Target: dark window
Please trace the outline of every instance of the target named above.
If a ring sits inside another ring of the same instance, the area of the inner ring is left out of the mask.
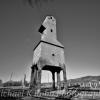
[[[52,56],[55,56],[55,54],[52,54]]]
[[[52,19],[52,17],[49,18]]]
[[[52,32],[53,32],[52,28],[51,31]]]
[[[43,33],[43,32],[46,28],[42,25],[41,25],[38,31],[41,33]]]

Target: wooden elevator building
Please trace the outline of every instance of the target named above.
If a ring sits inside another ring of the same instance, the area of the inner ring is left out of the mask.
[[[51,72],[52,74],[53,85],[52,86],[54,90],[55,88],[55,73],[57,73],[57,88],[60,89],[60,72],[62,69],[63,73],[63,75],[64,85],[66,89],[66,81],[67,83],[66,74],[65,58],[64,55],[64,46],[57,40],[56,29],[56,19],[52,16],[47,16],[46,18],[39,29],[39,31],[41,34],[41,39],[40,41],[34,49],[33,52],[33,63],[31,69],[31,78],[30,87],[33,88],[38,88],[36,89],[40,91],[41,87],[41,76],[42,70],[47,70]]]

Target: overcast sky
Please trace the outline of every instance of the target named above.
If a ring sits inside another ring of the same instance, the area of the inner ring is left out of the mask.
[[[100,75],[100,1],[98,0],[57,0],[47,3],[43,3],[41,7],[36,7],[32,8],[27,4],[29,3],[23,3],[22,0],[0,0],[0,78],[4,81],[8,81],[10,78],[11,73],[13,72],[12,80],[19,80],[23,79],[23,75],[27,73],[27,78],[28,82],[30,79],[30,75],[31,71],[30,68],[32,63],[33,53],[33,49],[35,46],[40,40],[40,33],[38,33],[38,29],[45,18],[46,15],[52,15],[56,18],[57,22],[57,36],[59,41],[64,45],[65,49],[66,65],[67,73],[67,77],[68,79],[77,78],[82,76],[93,75]],[[42,76],[42,81],[48,81],[47,77],[51,75],[43,72],[44,79]]]

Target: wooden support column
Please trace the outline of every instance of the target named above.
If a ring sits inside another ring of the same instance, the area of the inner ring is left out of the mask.
[[[33,88],[34,84],[34,76],[35,72],[34,67],[33,65],[31,68],[31,77],[30,88]]]
[[[37,73],[37,92],[39,93],[41,89],[41,80],[42,70],[39,69]]]
[[[33,81],[34,70],[32,66],[31,69],[31,75],[30,86],[32,85]]]
[[[31,77],[30,88],[35,88],[36,84],[37,74],[37,70],[36,65],[35,65],[31,67]]]
[[[63,73],[64,84],[64,88],[67,89],[67,81],[66,70],[66,66],[64,64]]]
[[[57,74],[57,88],[60,89],[60,71],[58,71]]]
[[[55,72],[52,72],[52,76],[53,86],[52,86],[54,90],[55,88]]]

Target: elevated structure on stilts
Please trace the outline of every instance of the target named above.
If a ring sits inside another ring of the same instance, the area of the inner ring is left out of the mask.
[[[67,83],[66,85],[67,80],[66,75],[66,69],[64,53],[64,46],[57,40],[56,31],[56,19],[52,16],[47,16],[43,23],[42,24],[39,29],[39,31],[41,34],[41,39],[40,41],[34,49],[33,52],[33,63],[31,69],[31,78],[30,87],[32,88],[36,88],[38,92],[39,90],[40,92],[41,86],[41,80],[42,70],[47,70],[51,72],[52,74],[53,85],[53,89],[55,89],[55,72],[57,75],[57,88],[59,89],[61,88],[60,83],[60,72],[63,71],[64,86],[66,89],[67,85],[66,87]]]

